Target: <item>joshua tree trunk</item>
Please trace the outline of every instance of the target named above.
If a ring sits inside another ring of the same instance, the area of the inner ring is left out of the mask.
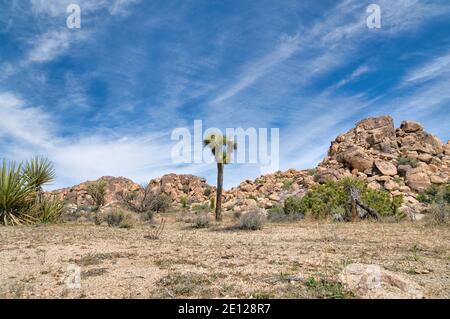
[[[223,172],[224,164],[222,163],[217,163],[217,167],[218,171],[217,176],[217,184],[216,203],[216,211],[215,209],[216,216],[216,220],[218,221],[222,221],[221,209],[222,199],[223,178]]]

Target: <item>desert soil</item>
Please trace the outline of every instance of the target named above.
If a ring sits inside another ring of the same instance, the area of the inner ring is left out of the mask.
[[[245,231],[226,228],[234,222],[230,219],[223,224],[204,229],[195,229],[174,215],[167,215],[165,228],[160,239],[149,239],[148,235],[154,231],[154,225],[143,225],[130,229],[122,229],[103,226],[69,224],[36,226],[0,227],[0,298],[240,298],[358,298],[339,283],[339,275],[346,265],[353,263],[376,264],[414,281],[420,285],[427,298],[450,298],[450,227],[431,227],[424,224],[413,224],[407,221],[399,223],[378,223],[364,222],[341,224],[328,222],[302,221],[292,223],[266,224],[262,231]],[[72,281],[79,270],[81,280],[78,286]]]

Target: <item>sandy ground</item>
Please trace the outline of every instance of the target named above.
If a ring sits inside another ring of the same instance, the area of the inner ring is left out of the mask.
[[[256,231],[228,230],[226,226],[232,224],[231,219],[223,225],[205,229],[195,229],[172,215],[166,217],[166,227],[161,237],[157,240],[145,238],[153,231],[153,226],[143,225],[130,229],[121,229],[104,226],[76,225],[72,224],[40,226],[0,227],[0,298],[215,298],[310,298],[359,297],[341,287],[337,277],[346,265],[356,262],[379,265],[413,280],[422,287],[426,297],[450,298],[450,227],[433,227],[407,222],[388,224],[364,222],[344,224],[310,221],[301,221],[293,223],[266,224],[264,230]]]

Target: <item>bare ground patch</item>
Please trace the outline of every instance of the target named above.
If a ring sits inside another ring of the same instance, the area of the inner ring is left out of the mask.
[[[341,287],[338,277],[345,266],[354,262],[379,265],[391,271],[399,273],[417,282],[424,290],[426,297],[450,298],[450,227],[429,227],[408,222],[383,224],[366,222],[350,224],[339,224],[306,220],[293,223],[268,224],[260,231],[234,231],[229,228],[233,222],[230,218],[223,226],[215,226],[211,229],[199,229],[187,228],[185,223],[170,214],[162,237],[157,240],[148,240],[149,226],[142,226],[131,229],[119,229],[101,226],[71,225],[0,227],[0,298],[42,298],[46,297],[67,298],[178,298],[186,297],[199,298],[229,297],[256,298],[350,298],[359,297]],[[81,289],[68,289],[66,283],[68,265],[80,266],[81,276]]]

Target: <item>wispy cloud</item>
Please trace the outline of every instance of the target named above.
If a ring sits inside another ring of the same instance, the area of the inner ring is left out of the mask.
[[[228,88],[211,102],[214,104],[218,104],[232,97],[254,83],[268,72],[272,68],[286,60],[292,56],[299,49],[300,39],[299,35],[291,36],[285,35],[281,38],[281,42],[274,51],[266,55],[246,68],[244,72],[238,76],[239,80]]]
[[[418,83],[437,78],[444,75],[448,75],[450,72],[450,53],[446,53],[445,55],[438,57],[427,63],[409,72],[405,78],[404,82],[411,83]]]

